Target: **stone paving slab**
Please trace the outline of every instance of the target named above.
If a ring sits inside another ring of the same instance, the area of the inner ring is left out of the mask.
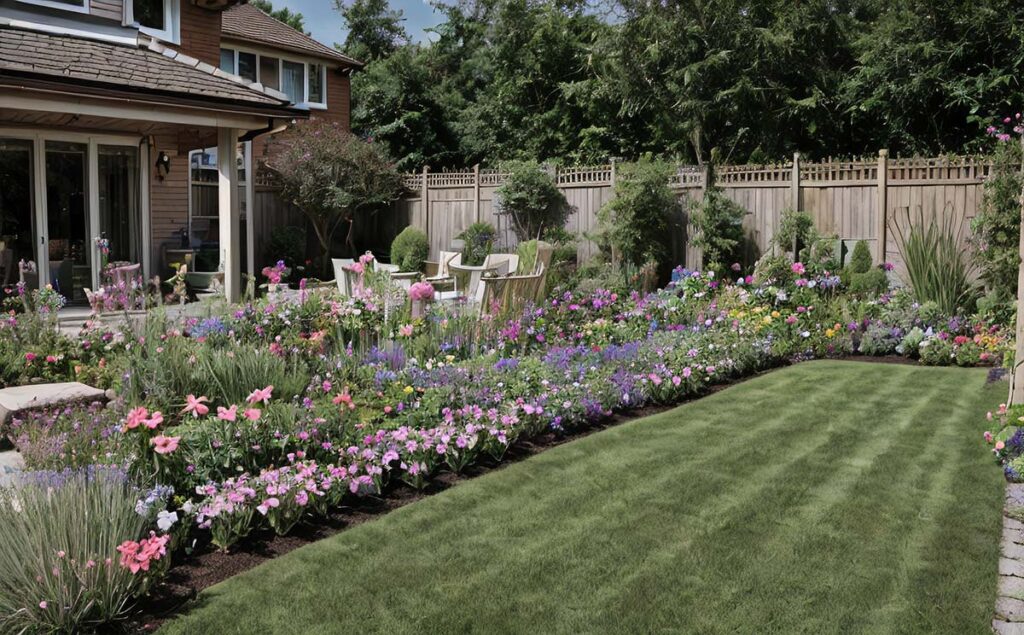
[[[33,384],[0,389],[0,423],[5,422],[7,418],[13,414],[26,409],[78,401],[84,401],[107,400],[104,391],[78,382],[65,382],[49,384]]]
[[[992,631],[1005,635],[1024,635],[1024,524],[1004,513],[999,566],[998,596],[995,607],[995,616],[992,622]],[[1009,483],[1006,488],[1005,497],[1005,512],[1015,509],[1024,509],[1024,484]]]
[[[14,477],[19,473],[25,469],[24,462],[20,454],[15,451],[0,452],[0,486],[6,485],[13,481]]]

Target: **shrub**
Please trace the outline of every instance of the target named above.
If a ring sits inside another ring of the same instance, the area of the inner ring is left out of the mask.
[[[548,230],[563,227],[568,217],[575,211],[568,203],[552,176],[535,161],[517,161],[502,164],[502,168],[507,174],[504,182],[495,192],[495,210],[497,214],[507,216],[511,222],[511,227],[520,241],[543,238]]]
[[[399,266],[401,272],[423,272],[425,262],[429,255],[429,240],[425,232],[409,225],[394,239],[391,245],[391,262]]]
[[[863,240],[859,240],[855,245],[850,259],[849,266],[851,273],[856,274],[861,274],[866,273],[871,269],[872,263],[872,257],[867,243]]]
[[[275,263],[282,260],[286,267],[293,270],[300,266],[304,265],[306,258],[306,234],[304,228],[293,226],[275,227],[271,232],[266,249],[265,257],[267,262]]]
[[[849,278],[849,291],[854,294],[870,297],[880,295],[886,292],[889,287],[889,282],[888,277],[885,271],[877,268],[861,273],[852,273]]]
[[[727,198],[719,188],[710,188],[705,193],[703,200],[697,204],[691,214],[691,222],[696,230],[691,244],[703,251],[702,261],[704,269],[722,275],[732,263],[741,259],[744,236],[742,221],[746,213],[743,207]]]
[[[976,291],[970,280],[971,269],[960,246],[960,231],[963,225],[957,225],[953,214],[944,211],[941,221],[933,216],[927,223],[920,211],[916,223],[907,212],[906,223],[896,223],[899,251],[907,271],[907,280],[918,303],[934,302],[940,311],[948,315],[957,315],[972,304]]]
[[[0,629],[4,632],[78,632],[123,619],[130,609],[132,599],[166,568],[167,558],[158,555],[159,565],[136,573],[121,564],[118,547],[141,536],[148,520],[136,512],[138,492],[121,469],[93,467],[86,470],[24,473],[18,485],[0,488]]]
[[[668,183],[674,168],[668,163],[653,159],[648,156],[635,163],[621,166],[616,184],[614,197],[599,210],[598,217],[601,227],[601,241],[606,242],[621,261],[639,267],[648,262],[663,262],[668,254],[671,216],[680,206]]]
[[[478,266],[482,264],[487,255],[491,254],[498,234],[495,229],[490,223],[482,222],[477,222],[472,224],[456,237],[464,242],[462,257],[462,265]]]
[[[1021,146],[1016,143],[1000,143],[993,157],[993,172],[985,183],[982,205],[977,216],[972,221],[973,234],[980,244],[974,255],[975,261],[980,267],[981,276],[989,290],[1011,297],[1016,297],[1019,260],[1019,240],[1021,205],[1020,200],[1024,177],[1021,172]]]
[[[799,258],[800,251],[803,247],[811,244],[818,236],[814,226],[812,217],[808,212],[796,210],[790,208],[782,212],[778,229],[774,237],[776,245],[784,252],[791,252],[794,258]]]

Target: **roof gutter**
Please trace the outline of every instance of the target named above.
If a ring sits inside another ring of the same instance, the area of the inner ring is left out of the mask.
[[[264,134],[276,134],[283,131],[287,128],[288,124],[275,124],[273,118],[268,118],[268,123],[267,127],[249,131],[239,137],[239,142],[245,142],[250,141]]]

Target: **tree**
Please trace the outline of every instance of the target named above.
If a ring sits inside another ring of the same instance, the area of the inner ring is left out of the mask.
[[[680,204],[668,184],[673,169],[671,164],[645,156],[635,163],[622,165],[618,171],[614,197],[599,210],[598,217],[601,227],[600,242],[610,245],[617,260],[639,267],[651,262],[661,263],[668,253],[668,244],[671,234],[671,217]]]
[[[409,44],[409,36],[401,24],[404,20],[402,11],[390,9],[387,0],[354,0],[348,5],[342,0],[335,0],[335,5],[346,24],[348,31],[345,41],[339,48],[347,55],[364,62],[370,62],[386,58],[401,47]]]
[[[359,253],[352,237],[357,223],[393,201],[401,190],[401,178],[390,159],[379,145],[361,140],[336,124],[319,118],[295,125],[288,135],[278,135],[268,165],[280,186],[282,196],[300,209],[310,221],[321,247],[320,262],[321,272],[326,271],[335,232],[340,225],[347,222],[348,230],[344,241],[351,255]]]
[[[273,7],[271,0],[250,0],[250,4],[270,16],[307,35],[309,34],[304,27],[304,16],[298,12],[292,12],[286,7],[276,10]]]
[[[562,228],[570,215],[575,211],[569,204],[553,178],[536,161],[522,161],[503,164],[502,169],[507,175],[502,185],[496,189],[495,208],[497,214],[510,218],[513,231],[521,242],[540,239],[549,231]]]

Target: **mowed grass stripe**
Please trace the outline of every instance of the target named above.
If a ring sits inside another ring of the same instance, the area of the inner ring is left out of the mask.
[[[993,605],[1002,484],[979,442],[984,410],[1006,387],[981,392],[985,372],[816,361],[777,371],[660,415],[636,421],[561,446],[285,556],[203,592],[198,608],[164,628],[168,633],[499,632],[983,632]]]
[[[711,525],[684,551],[677,550],[674,560],[646,573],[646,583],[624,591],[625,601],[617,610],[657,592],[661,582],[674,569],[686,569],[711,558],[724,564],[718,575],[702,582],[718,589],[713,603],[721,608],[700,612],[689,611],[689,601],[671,604],[682,608],[668,620],[700,631],[722,625],[719,615],[726,615],[740,598],[757,595],[765,588],[780,588],[778,562],[791,552],[793,539],[801,535],[800,527],[813,526],[820,505],[826,507],[852,487],[861,473],[888,447],[893,434],[908,426],[912,418],[899,416],[908,408],[889,409],[882,420],[874,419],[871,426],[864,426],[868,413],[876,412],[882,404],[891,401],[908,388],[920,388],[911,380],[915,375],[909,372],[888,382],[882,391],[872,394],[861,380],[844,384],[848,389],[868,396],[819,426],[830,431],[827,447],[814,446],[788,465],[789,469],[762,483],[753,482],[746,490],[756,495],[743,497],[741,504],[721,515],[721,524]],[[810,410],[793,424],[802,427],[810,423],[802,417],[820,417],[821,413]],[[696,584],[688,595],[695,600],[704,593]],[[711,619],[710,623],[688,624],[689,617]],[[938,392],[942,387],[933,387],[931,391]],[[736,548],[749,543],[749,548]]]

